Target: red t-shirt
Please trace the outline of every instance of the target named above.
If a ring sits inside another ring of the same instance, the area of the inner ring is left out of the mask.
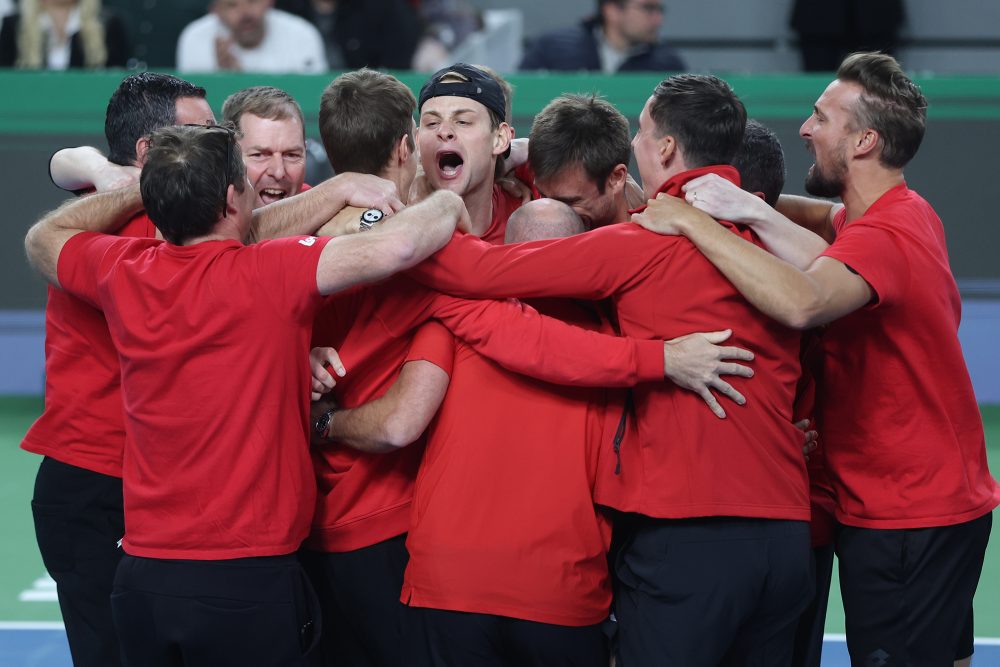
[[[21,445],[22,449],[53,458],[68,464],[110,476],[122,477],[122,451],[125,439],[120,382],[120,365],[103,312],[91,305],[60,289],[49,286],[46,313],[45,365],[46,383],[44,412],[28,431]],[[156,229],[145,213],[139,213],[117,233],[123,237],[154,238]]]
[[[839,260],[866,279],[878,298],[871,304],[830,324],[824,336],[825,364],[822,383],[819,423],[826,446],[827,463],[837,498],[836,519],[847,525],[882,529],[917,528],[956,524],[974,519],[992,510],[1000,501],[1000,490],[988,470],[982,421],[957,334],[961,309],[960,296],[949,266],[942,223],[929,204],[904,184],[890,189],[859,218],[846,224],[846,210],[836,217],[837,240],[823,255]]]
[[[800,434],[792,423],[792,404],[799,373],[799,335],[762,315],[739,294],[687,239],[661,236],[624,222],[563,239],[490,247],[470,237],[458,237],[410,273],[434,287],[461,295],[542,297],[558,295],[592,299],[613,298],[622,334],[645,339],[668,339],[694,332],[733,328],[733,337],[726,343],[754,351],[754,379],[726,378],[748,398],[747,406],[727,405],[727,419],[715,418],[699,396],[669,383],[644,384],[635,388],[638,440],[626,440],[620,447],[620,474],[614,473],[619,460],[611,452],[598,480],[594,500],[616,508],[661,518],[732,516],[800,520],[810,519],[808,486]],[[688,171],[671,178],[660,190],[677,195],[685,182],[710,171],[738,183],[738,173],[729,166],[716,166]],[[721,221],[728,230],[760,246],[759,240],[748,228]]]
[[[611,523],[593,507],[592,492],[597,470],[598,447],[606,430],[606,414],[621,415],[621,396],[616,406],[605,410],[608,389],[555,386],[508,372],[460,343],[448,393],[428,433],[427,449],[418,476],[407,548],[410,555],[400,600],[412,606],[499,615],[545,623],[574,626],[597,624],[608,617],[611,596],[607,559]],[[603,324],[592,308],[562,300],[538,307],[568,322],[598,331]]]
[[[380,284],[346,293],[329,300],[317,318],[314,344],[337,347],[348,373],[331,392],[340,406],[355,407],[387,391],[403,362],[415,328],[434,317],[481,353],[508,369],[552,382],[596,386],[625,386],[663,378],[663,349],[660,340],[642,341],[604,336],[540,316],[534,309],[514,301],[465,300],[440,294],[400,275]],[[341,552],[362,548],[406,532],[410,521],[409,509],[420,452],[412,445],[388,454],[369,454],[345,447],[325,447],[314,452],[319,495],[313,530],[306,546],[320,551]]]
[[[522,205],[522,201],[503,190],[500,186],[494,185],[492,192],[492,212],[491,225],[480,238],[485,242],[501,246],[504,242],[507,222],[511,214]]]
[[[123,546],[128,554],[147,557],[204,560],[287,554],[297,549],[307,533],[315,496],[315,483],[308,450],[309,332],[320,298],[316,283],[317,262],[328,240],[309,237],[283,239],[245,246],[235,241],[212,241],[184,247],[153,240],[136,240],[96,234],[79,234],[68,241],[59,258],[59,281],[67,291],[103,308],[121,365],[126,431],[123,476],[126,533]]]

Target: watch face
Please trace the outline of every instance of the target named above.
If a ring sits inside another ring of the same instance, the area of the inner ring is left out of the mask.
[[[372,208],[365,211],[361,216],[361,221],[370,225],[377,223],[383,219],[384,215],[382,211],[376,208]]]
[[[330,421],[331,417],[331,413],[327,411],[318,418],[314,424],[314,428],[315,432],[319,435],[323,435],[325,433]]]

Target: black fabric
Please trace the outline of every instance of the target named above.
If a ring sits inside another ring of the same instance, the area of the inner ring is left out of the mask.
[[[56,583],[60,607],[74,664],[78,667],[103,667],[120,664],[118,639],[112,619],[110,599],[115,571],[122,554],[117,544],[124,534],[121,479],[94,472],[46,457],[42,460],[35,482],[32,510],[39,549],[46,568]]]
[[[419,96],[418,110],[422,108],[425,102],[429,99],[441,96],[455,96],[468,98],[479,102],[496,115],[500,120],[506,120],[506,104],[504,92],[499,83],[491,76],[478,68],[462,63],[456,63],[439,70],[431,76],[421,89]],[[467,79],[468,83],[440,83],[441,79],[451,72],[460,74]]]
[[[798,618],[813,596],[809,528],[806,522],[722,517],[679,520],[646,519],[638,523],[617,559],[615,573],[617,580],[615,610],[618,621],[618,667],[686,667],[743,665],[765,667],[780,667],[791,663],[793,641]]]
[[[344,665],[352,667],[398,667],[400,663],[400,640],[404,605],[399,601],[408,555],[405,546],[405,534],[374,545],[345,553],[324,553],[302,550],[300,557],[319,596],[324,620],[324,629],[321,644],[324,665]]]
[[[992,521],[992,513],[959,525],[918,529],[881,530],[841,526],[836,539],[842,597],[844,602],[847,642],[852,664],[891,667],[895,665],[950,665],[962,648],[961,643],[980,576]]]
[[[813,600],[803,612],[798,621],[794,645],[792,667],[820,667],[824,631],[830,592],[834,557],[834,548],[832,544],[813,548],[813,571],[815,586],[815,594]]]
[[[597,40],[594,35],[596,20],[590,19],[578,25],[544,34],[531,42],[527,47],[519,70],[580,71],[601,71],[601,65]],[[639,49],[625,60],[618,71],[680,72],[686,70],[686,65],[677,50],[662,41]]]
[[[319,667],[318,637],[321,626],[318,603],[307,578],[294,555],[209,561],[148,559],[124,555],[118,569],[111,600],[116,626],[122,641],[122,663],[128,667],[187,667],[302,666]]]
[[[404,616],[403,650],[404,664],[410,667],[578,667],[607,667],[610,659],[603,624],[578,627],[555,625],[493,615],[414,607],[407,607]]]
[[[277,0],[275,7],[299,15],[317,26],[328,46],[332,43],[340,53],[338,60],[350,70],[362,67],[405,70],[412,68],[412,58],[425,29],[412,6],[404,0],[339,0],[332,16],[319,14],[310,0]]]

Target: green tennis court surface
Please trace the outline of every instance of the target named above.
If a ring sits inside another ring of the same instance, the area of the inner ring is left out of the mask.
[[[61,621],[54,588],[46,576],[35,542],[29,503],[34,479],[40,457],[19,450],[19,443],[24,433],[42,409],[41,398],[0,398],[0,516],[5,527],[0,549],[0,664],[28,664],[3,662],[5,645],[33,646],[34,654],[40,656],[30,664],[62,667],[67,664],[65,649],[44,648],[53,641],[65,647],[64,640],[38,628]],[[975,604],[976,636],[985,640],[977,652],[976,664],[1000,664],[1000,653],[992,654],[1000,639],[1000,544],[994,530]],[[987,406],[982,408],[991,468],[995,475],[1000,473],[1000,406]],[[837,636],[845,631],[838,583],[834,579],[826,631]],[[824,656],[824,664],[843,664],[835,657],[842,648],[834,638],[829,657]],[[42,655],[52,650],[60,655],[45,659]]]

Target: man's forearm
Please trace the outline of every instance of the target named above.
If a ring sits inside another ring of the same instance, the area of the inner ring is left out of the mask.
[[[464,211],[464,204],[459,196],[446,191],[439,191],[420,204],[413,205],[393,216],[369,232],[334,239],[324,248],[317,271],[317,284],[321,293],[328,294],[360,284],[381,280],[397,272],[412,267],[445,245],[453,233],[459,218]]]
[[[399,376],[385,395],[355,408],[335,411],[330,423],[329,439],[340,442],[358,450],[373,453],[384,453],[394,451],[410,444],[419,438],[430,422],[444,397],[449,381],[448,374],[427,360],[415,360],[404,364]]]
[[[292,236],[312,234],[325,224],[345,206],[346,200],[344,194],[333,178],[302,193],[254,210],[251,225],[249,242]]]
[[[120,190],[72,200],[46,215],[29,230],[25,240],[25,247],[29,260],[44,277],[54,284],[58,284],[57,271],[58,256],[65,242],[75,234],[86,231],[109,233],[116,231],[143,208],[139,185],[134,185]]]
[[[713,265],[717,267],[745,298],[763,313],[788,326],[795,328],[805,328],[815,315],[814,311],[818,304],[818,290],[813,280],[801,270],[738,236],[710,219],[696,219],[685,226],[684,233]]]
[[[795,224],[804,228],[819,236],[828,243],[832,243],[835,236],[832,225],[833,215],[838,205],[828,201],[793,195],[780,195],[775,209]]]
[[[765,247],[773,254],[801,270],[806,269],[830,246],[825,240],[805,227],[796,224],[776,210],[768,208],[768,212],[752,225]]]

